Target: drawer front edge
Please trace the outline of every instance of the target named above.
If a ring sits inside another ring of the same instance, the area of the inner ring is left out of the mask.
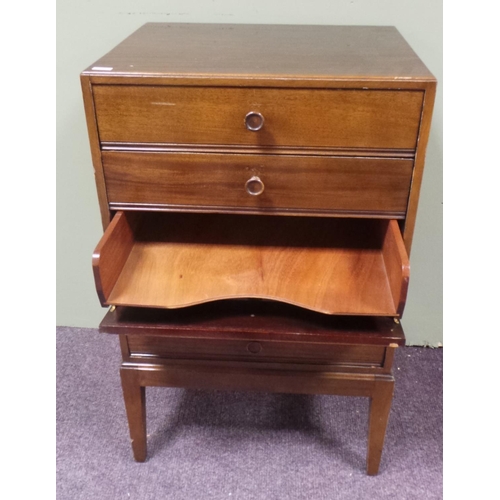
[[[271,361],[316,364],[327,364],[373,366],[383,366],[385,355],[386,346],[298,342],[260,341],[253,340],[231,339],[226,340],[212,339],[180,338],[172,338],[136,335],[127,335],[128,349],[131,358],[144,358],[226,360],[237,360],[271,362]]]

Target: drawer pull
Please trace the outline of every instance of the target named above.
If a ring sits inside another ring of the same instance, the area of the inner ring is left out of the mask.
[[[248,351],[253,354],[258,354],[262,349],[262,347],[260,343],[258,342],[250,342],[249,344],[248,342],[247,349]]]
[[[248,113],[245,117],[245,125],[248,130],[252,131],[256,131],[261,130],[264,124],[264,118],[262,114],[257,112],[252,111]]]
[[[254,176],[247,180],[247,181],[245,185],[246,190],[249,195],[256,196],[261,195],[264,191],[265,186],[261,179],[257,176]]]

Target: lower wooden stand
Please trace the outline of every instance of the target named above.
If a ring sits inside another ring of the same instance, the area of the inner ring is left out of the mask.
[[[123,359],[120,372],[135,461],[143,462],[147,457],[145,387],[152,386],[226,390],[244,390],[304,394],[321,394],[369,397],[371,402],[368,440],[367,473],[371,475],[378,473],[394,388],[394,379],[391,371],[395,347],[404,344],[404,335],[400,325],[391,318],[330,317],[280,304],[236,301],[231,304],[207,305],[177,311],[121,308],[108,312],[100,327],[102,332],[119,333]]]
[[[216,389],[255,390],[271,392],[312,394],[325,394],[351,396],[366,396],[371,398],[367,461],[367,473],[374,476],[378,472],[392,399],[394,384],[394,378],[390,375],[358,375],[346,373],[324,373],[275,370],[236,369],[232,368],[215,370],[208,366],[196,364],[190,366],[180,365],[144,365],[129,363],[123,363],[120,371],[134,458],[140,462],[145,461],[147,452],[146,437],[146,418],[145,387],[151,386]]]

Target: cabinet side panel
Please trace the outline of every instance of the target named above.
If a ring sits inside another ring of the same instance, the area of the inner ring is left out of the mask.
[[[417,150],[415,159],[414,168],[406,219],[405,227],[403,235],[408,256],[410,255],[413,236],[415,225],[419,197],[422,180],[425,161],[426,150],[428,142],[434,104],[436,91],[436,82],[430,82],[425,92],[421,121],[417,144]]]
[[[99,135],[98,131],[93,98],[92,87],[89,76],[81,75],[81,82],[86,119],[89,137],[95,179],[103,227],[103,229],[106,229],[111,219],[110,214],[106,190],[104,175],[101,158]]]

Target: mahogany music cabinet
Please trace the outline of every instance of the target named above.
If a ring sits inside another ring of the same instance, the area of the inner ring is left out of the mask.
[[[436,86],[435,79],[394,27],[247,25],[212,25],[147,23],[80,75],[104,234],[93,255],[95,282],[102,306],[111,306],[101,324],[100,331],[119,334],[122,353],[121,376],[134,456],[138,462],[146,459],[145,386],[157,386],[365,396],[370,398],[367,474],[378,473],[394,385],[391,369],[395,348],[406,341],[400,323],[408,287],[410,252]]]

